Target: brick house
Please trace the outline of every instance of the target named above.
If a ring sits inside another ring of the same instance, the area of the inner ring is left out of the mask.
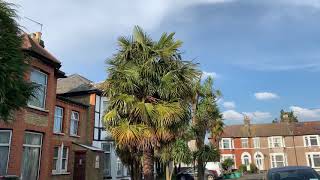
[[[108,105],[108,101],[106,97],[103,96],[102,92],[99,88],[99,84],[95,84],[95,83],[82,76],[77,74],[73,74],[65,78],[58,79],[57,91],[58,97],[67,97],[68,99],[88,106],[89,110],[90,121],[88,121],[87,131],[87,135],[90,136],[90,145],[97,148],[104,150],[104,162],[103,179],[114,179],[112,180],[121,179],[130,179],[129,171],[122,163],[116,154],[115,149],[115,144],[110,135],[104,127],[103,120],[104,111],[105,111]]]
[[[251,163],[255,164],[259,170],[267,170],[274,167],[291,166],[309,166],[320,171],[320,121],[289,123],[288,122],[264,124],[250,124],[250,118],[245,117],[243,125],[234,125],[226,126],[222,135],[222,137],[219,143],[221,155],[221,161],[228,158],[232,158],[235,163],[234,168],[239,168],[240,165],[247,165],[247,169]]]
[[[64,73],[59,70],[61,63],[40,45],[40,33],[36,33],[31,36],[26,34],[23,35],[23,42],[22,49],[28,56],[30,68],[25,74],[25,78],[35,83],[39,86],[36,93],[36,98],[31,98],[27,107],[15,113],[14,121],[8,123],[0,122],[0,175],[6,175],[6,174],[19,176],[23,180],[28,180],[35,179],[46,180],[51,174],[51,151],[50,146],[52,135],[52,120],[54,115],[56,92],[56,79],[64,76]]]

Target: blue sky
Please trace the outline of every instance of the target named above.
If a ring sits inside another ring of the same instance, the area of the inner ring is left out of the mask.
[[[249,115],[254,123],[270,122],[279,115],[280,109],[293,110],[302,121],[313,120],[320,120],[319,90],[320,60],[320,22],[320,0],[184,0],[138,0],[134,2],[130,0],[106,1],[97,0],[87,1],[72,0],[66,1],[58,0],[54,1],[38,0],[10,0],[19,5],[18,11],[21,16],[20,22],[27,32],[39,31],[40,27],[22,17],[26,16],[44,24],[43,31],[43,39],[47,48],[58,58],[62,61],[63,69],[67,74],[78,73],[94,81],[103,81],[106,76],[106,70],[105,60],[117,51],[116,38],[122,35],[129,35],[134,25],[141,25],[153,38],[158,38],[162,32],[176,32],[176,37],[184,42],[182,49],[184,53],[184,58],[201,64],[199,66],[206,74],[215,76],[215,87],[222,91],[223,97],[218,101],[227,124],[242,124],[243,114]]]

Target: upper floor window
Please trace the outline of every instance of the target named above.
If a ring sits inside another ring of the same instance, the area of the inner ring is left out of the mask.
[[[79,113],[75,111],[71,111],[71,115],[70,126],[70,135],[72,135],[77,136],[78,134],[79,118]]]
[[[52,173],[56,174],[63,173],[67,172],[68,158],[69,149],[62,144],[63,145],[54,148],[53,165]]]
[[[241,147],[244,148],[248,148],[249,146],[248,142],[248,138],[241,138]]]
[[[55,108],[54,123],[54,133],[60,133],[62,132],[63,116],[63,108],[56,106]]]
[[[269,147],[272,148],[284,147],[284,142],[283,137],[279,136],[274,136],[272,137],[268,137],[268,139]]]
[[[319,136],[317,135],[307,135],[309,136],[304,136],[304,143],[305,147],[310,146],[318,146],[320,144],[319,141]]]
[[[11,139],[11,131],[9,130],[0,130],[0,164],[0,176],[2,175],[6,175],[7,171],[8,162],[9,156],[10,145]]]
[[[257,138],[253,138],[253,144],[254,148],[260,148],[260,138],[256,137]]]
[[[221,143],[221,149],[232,149],[233,147],[233,142],[231,138],[222,138]]]
[[[47,86],[47,74],[44,73],[39,71],[39,70],[32,69],[31,72],[30,77],[30,81],[34,83],[36,86],[36,87],[32,96],[28,103],[29,106],[44,109],[45,107],[46,92]]]

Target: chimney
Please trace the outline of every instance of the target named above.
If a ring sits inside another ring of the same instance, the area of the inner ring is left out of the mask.
[[[31,34],[31,38],[36,42],[43,47],[44,47],[44,41],[40,38],[42,37],[42,33],[40,32],[36,32]]]
[[[289,116],[287,112],[285,112],[282,116],[283,123],[284,122],[289,122]]]
[[[244,118],[244,124],[245,126],[249,126],[250,124],[250,120],[249,116],[245,115]]]

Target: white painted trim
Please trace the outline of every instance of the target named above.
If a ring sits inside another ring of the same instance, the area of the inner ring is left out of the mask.
[[[9,132],[9,140],[8,144],[0,144],[0,146],[3,146],[8,147],[8,153],[6,169],[5,173],[7,174],[8,167],[10,159],[11,144],[12,138],[12,130],[0,130],[0,132]]]
[[[38,69],[34,68],[31,68],[30,75],[31,78],[31,72],[33,71],[37,71],[41,74],[45,75],[45,81],[44,96],[44,102],[43,106],[45,107],[39,107],[31,105],[30,106],[28,101],[27,106],[32,108],[41,110],[45,110],[46,106],[47,91],[48,85],[48,74],[47,74],[43,72]]]
[[[247,155],[249,159],[249,164],[253,163],[252,162],[252,161],[250,153],[246,152],[243,152],[241,155],[241,163],[244,164],[244,156]]]
[[[220,149],[234,149],[234,142],[232,138],[221,138],[220,142],[221,146]],[[223,145],[223,141],[225,140],[229,141],[229,144],[230,148],[224,148]]]
[[[258,163],[257,165],[257,160],[256,156],[259,155],[261,156],[261,160],[262,162],[261,166],[263,166],[258,170],[264,170],[264,158],[265,160],[263,153],[262,153],[259,151],[258,151],[254,153],[254,159],[253,157],[255,165],[259,168]]]
[[[287,158],[285,153],[270,153],[270,167],[273,168],[275,167],[272,167],[272,158],[273,160],[272,156],[276,156],[279,155],[283,156],[284,167],[285,165],[286,167],[288,163],[287,162]]]
[[[305,154],[307,163],[308,165],[309,166],[313,168],[317,168],[315,169],[320,168],[320,166],[316,167],[314,166],[314,162],[313,155],[319,155],[320,157],[320,152],[306,152]],[[311,155],[312,157],[312,163],[311,161],[312,164],[309,163],[308,155]]]

